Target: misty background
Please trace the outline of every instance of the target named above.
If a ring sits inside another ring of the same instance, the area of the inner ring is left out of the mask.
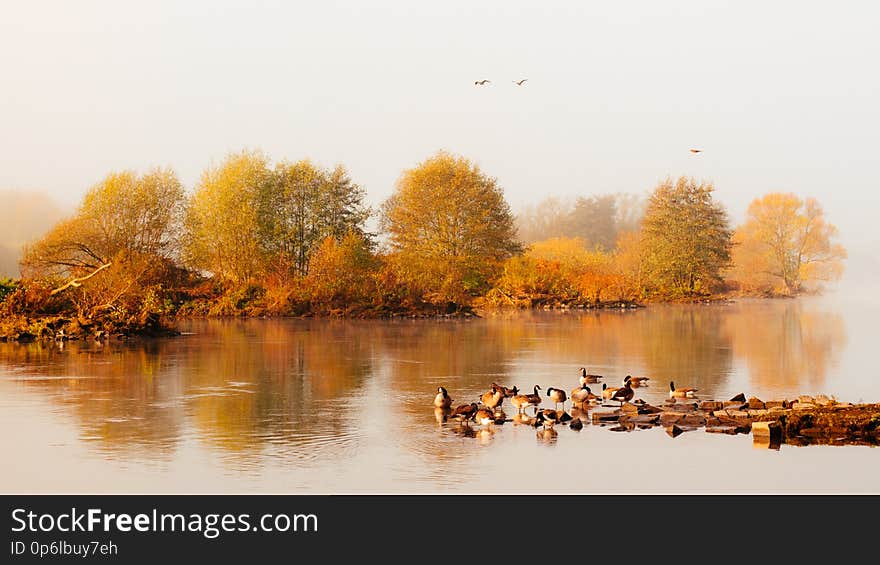
[[[872,71],[880,54],[880,40],[874,31],[880,8],[870,3],[684,1],[658,4],[646,0],[603,3],[490,1],[429,3],[371,2],[152,2],[137,5],[86,0],[78,2],[3,2],[0,37],[3,83],[0,99],[0,274],[16,275],[20,245],[42,235],[55,221],[72,212],[86,190],[112,171],[171,166],[191,190],[204,169],[236,150],[259,147],[275,160],[308,158],[325,167],[343,163],[375,207],[391,194],[400,172],[442,149],[467,156],[497,178],[515,212],[522,213],[551,195],[570,203],[576,198],[621,193],[645,196],[662,178],[685,175],[712,182],[734,225],[742,220],[749,201],[770,191],[817,197],[850,253],[842,285],[862,288],[880,275],[875,249],[880,240],[876,131],[880,130],[880,73]]]

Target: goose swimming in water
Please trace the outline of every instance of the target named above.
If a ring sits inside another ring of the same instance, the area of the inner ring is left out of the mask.
[[[690,398],[694,397],[698,389],[689,387],[680,388],[676,388],[673,381],[670,381],[669,398]]]
[[[604,377],[599,375],[588,374],[586,368],[582,367],[580,370],[581,374],[579,379],[581,384],[594,384],[600,382],[598,381]]]
[[[649,377],[643,376],[632,377],[628,375],[630,381],[634,387],[647,386],[647,381],[650,380]]]

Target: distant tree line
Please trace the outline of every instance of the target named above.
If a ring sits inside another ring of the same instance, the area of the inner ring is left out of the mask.
[[[0,315],[21,325],[34,316],[64,317],[70,332],[99,327],[159,328],[163,319],[177,315],[293,315],[379,316],[448,313],[477,306],[600,305],[610,302],[692,299],[729,291],[765,295],[799,293],[840,276],[845,253],[817,202],[786,194],[770,194],[752,203],[746,223],[734,230],[723,207],[713,199],[713,185],[685,178],[663,180],[646,199],[624,194],[586,196],[567,202],[552,197],[514,217],[497,180],[466,158],[441,151],[401,174],[393,194],[376,211],[365,205],[365,193],[341,165],[328,170],[308,161],[275,163],[260,151],[243,151],[206,170],[190,195],[171,169],[156,169],[140,175],[129,171],[110,174],[88,191],[75,214],[57,223],[41,239],[25,247],[20,265],[22,279],[4,282]],[[366,222],[377,214],[380,232],[369,233]]]

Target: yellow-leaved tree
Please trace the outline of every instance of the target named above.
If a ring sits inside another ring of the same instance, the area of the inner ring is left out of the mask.
[[[644,274],[655,295],[662,297],[676,298],[707,294],[722,283],[721,273],[729,264],[732,231],[729,226],[726,210],[713,199],[714,186],[710,183],[699,183],[692,179],[681,177],[675,181],[668,179],[660,183],[650,196],[640,235],[644,264]]]
[[[745,290],[796,294],[823,282],[839,279],[843,272],[843,262],[847,255],[845,248],[836,241],[838,229],[826,221],[822,208],[814,198],[803,199],[792,193],[770,193],[753,201],[749,206],[745,223],[737,229],[734,240],[733,267],[727,278],[736,280]]]
[[[503,261],[520,250],[516,237],[513,215],[496,180],[488,176],[466,158],[440,151],[412,169],[404,171],[392,196],[383,204],[382,225],[388,235],[392,252],[389,258],[397,268],[402,280],[422,292],[429,301],[462,304],[488,288],[488,281],[498,272]]]

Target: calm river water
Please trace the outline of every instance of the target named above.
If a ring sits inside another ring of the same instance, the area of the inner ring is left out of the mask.
[[[0,452],[0,491],[8,493],[107,492],[433,493],[446,492],[499,493],[879,493],[880,449],[862,446],[783,446],[778,450],[755,448],[750,435],[732,436],[693,431],[671,439],[662,428],[621,433],[588,424],[579,432],[560,426],[553,441],[545,441],[533,428],[509,423],[470,438],[456,432],[456,424],[437,422],[431,402],[438,386],[445,386],[458,403],[476,401],[493,381],[531,391],[534,384],[572,390],[582,365],[614,385],[626,374],[651,376],[650,387],[636,389],[636,397],[656,404],[667,398],[668,382],[699,388],[699,397],[725,400],[740,392],[767,400],[824,392],[846,402],[880,401],[875,324],[880,308],[841,296],[694,306],[655,306],[628,312],[530,312],[459,321],[202,320],[184,322],[182,337],[139,342],[79,343],[53,345],[0,343]]]

